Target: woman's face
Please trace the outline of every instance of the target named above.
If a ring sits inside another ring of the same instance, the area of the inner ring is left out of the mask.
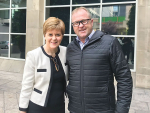
[[[53,29],[55,30],[48,30],[45,35],[46,44],[46,48],[47,47],[50,49],[56,49],[60,44],[62,40],[63,36],[61,30]]]

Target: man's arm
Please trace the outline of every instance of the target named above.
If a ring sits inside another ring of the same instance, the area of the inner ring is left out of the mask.
[[[119,44],[118,40],[116,39],[114,39],[111,45],[110,50],[110,60],[111,66],[117,82],[117,99],[115,113],[128,113],[129,111],[131,101],[132,97],[132,89],[133,85],[132,80],[131,73],[126,60],[123,53],[120,45]]]

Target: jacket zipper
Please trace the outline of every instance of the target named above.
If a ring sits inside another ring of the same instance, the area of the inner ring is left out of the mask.
[[[81,105],[83,110],[81,111],[84,113],[85,113],[84,104],[84,96],[83,91],[84,93],[83,88],[83,76],[82,71],[83,73],[82,69],[83,71],[83,48],[81,51],[81,65],[80,76],[81,80],[80,85],[81,83],[80,87],[81,97]]]

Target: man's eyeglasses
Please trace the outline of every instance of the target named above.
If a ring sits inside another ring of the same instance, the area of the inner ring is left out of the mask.
[[[89,21],[90,20],[92,19],[84,19],[85,20],[77,21],[72,23],[72,26],[76,27],[80,25],[81,22],[83,25],[84,25],[88,23]]]
[[[53,60],[55,67],[56,71],[59,71],[59,66],[57,62],[57,59],[55,58],[50,58]]]

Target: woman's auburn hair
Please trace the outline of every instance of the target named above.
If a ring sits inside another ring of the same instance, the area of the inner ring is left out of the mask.
[[[62,35],[64,35],[65,31],[65,26],[64,22],[60,19],[55,17],[50,17],[44,22],[43,27],[43,35],[45,35],[47,31],[56,29],[57,30],[61,30]]]

